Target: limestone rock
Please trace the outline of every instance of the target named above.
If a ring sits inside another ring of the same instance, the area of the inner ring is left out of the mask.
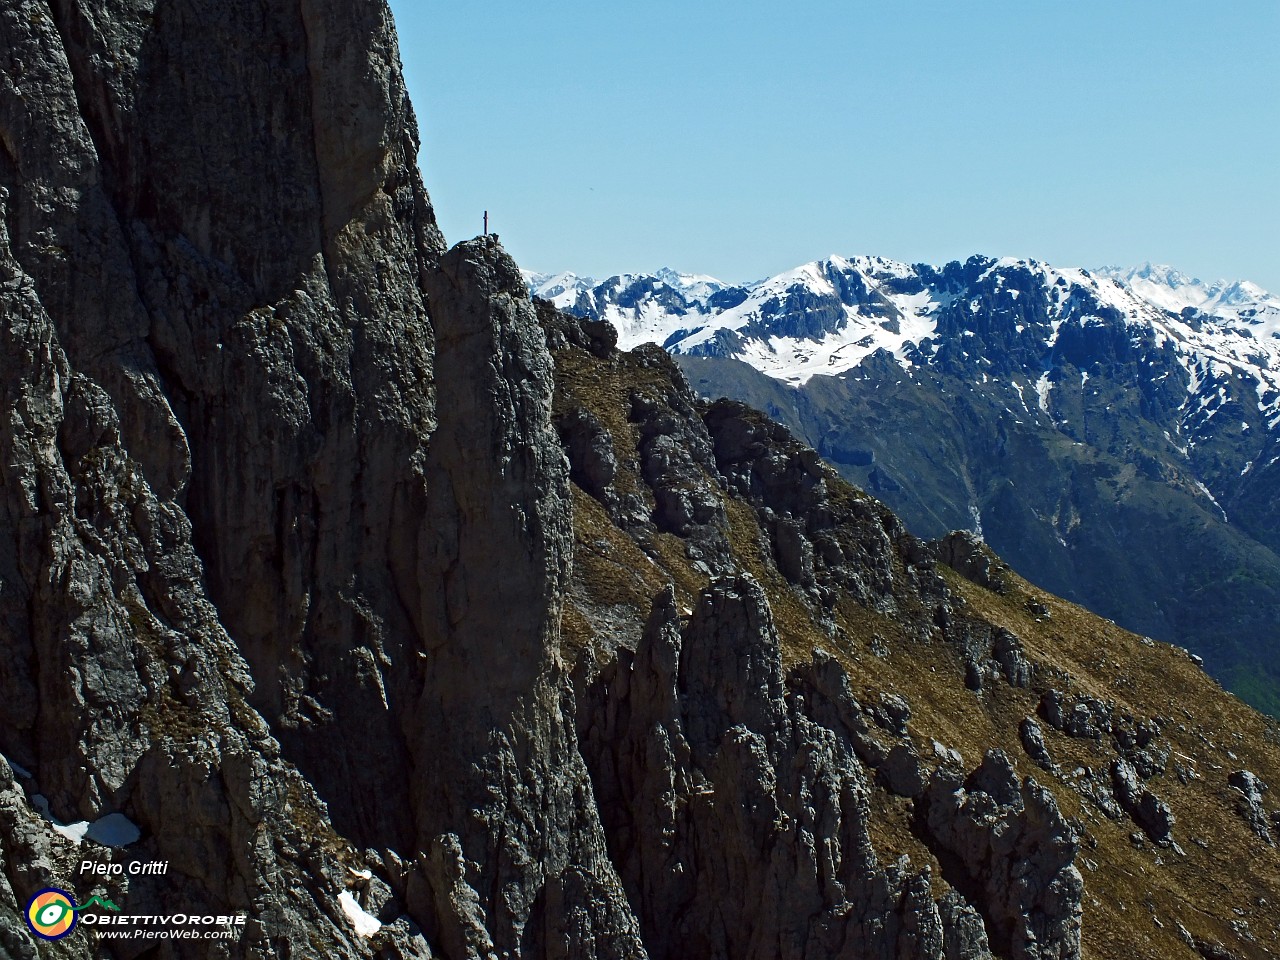
[[[52,815],[69,822],[120,810],[143,829],[136,854],[173,864],[163,884],[140,877],[128,891],[140,906],[249,915],[236,956],[274,956],[290,941],[331,957],[430,955],[426,940],[473,921],[484,929],[474,942],[534,955],[554,948],[575,957],[644,955],[609,860],[564,699],[557,630],[570,544],[566,464],[550,420],[551,362],[517,268],[490,239],[447,256],[416,167],[418,143],[386,4],[309,0],[291,7],[228,3],[169,10],[151,2],[18,2],[0,12],[0,66],[11,91],[0,107],[0,391],[2,395],[0,504],[0,750],[35,773]],[[376,938],[360,937],[335,904],[365,848],[385,851],[371,886],[388,914]],[[485,892],[475,911],[419,857],[446,836],[458,838],[467,887]],[[4,875],[18,901],[56,877],[50,864],[23,867],[6,855]],[[405,774],[435,768],[444,779]]]
[[[936,843],[959,859],[955,884],[960,890],[975,886],[983,891],[985,913],[995,924],[986,930],[996,953],[1024,960],[1079,957],[1084,884],[1074,862],[1079,840],[1060,812],[1051,793],[1031,779],[1021,782],[1006,755],[994,749],[967,779],[944,767],[933,775],[926,794],[928,830]]]
[[[1111,772],[1115,797],[1120,805],[1144,831],[1151,840],[1164,843],[1170,842],[1172,829],[1175,819],[1168,805],[1142,784],[1133,765],[1122,758],[1113,763]]]
[[[1247,770],[1237,770],[1228,775],[1228,784],[1236,790],[1239,794],[1236,804],[1237,811],[1257,836],[1268,844],[1274,843],[1270,820],[1263,804],[1263,795],[1269,791],[1269,786],[1252,772]]]
[[[567,682],[558,651],[558,624],[569,560],[568,466],[551,423],[551,365],[544,338],[514,262],[489,237],[456,246],[428,278],[437,345],[437,387],[451,398],[440,410],[424,469],[429,486],[418,531],[416,582],[436,587],[417,592],[426,666],[416,710],[413,755],[429,759],[436,776],[415,784],[416,833],[452,850],[448,862],[466,864],[447,873],[434,869],[427,884],[409,887],[408,904],[418,916],[437,916],[451,951],[483,952],[477,944],[539,956],[555,942],[576,957],[642,956],[644,952],[605,849],[586,774],[560,694]],[[479,903],[477,892],[495,889],[502,894]]]
[[[556,427],[569,459],[572,479],[598,500],[607,503],[611,492],[610,485],[617,473],[618,465],[611,437],[600,422],[589,410],[579,407],[557,419]]]
[[[748,958],[795,956],[942,957],[949,943],[953,956],[983,957],[982,921],[957,898],[942,907],[933,900],[926,875],[912,872],[906,864],[880,865],[867,835],[871,788],[854,742],[867,735],[867,723],[853,701],[839,665],[823,654],[789,681],[799,694],[787,697],[774,625],[763,591],[750,577],[715,579],[682,629],[671,590],[657,597],[643,639],[632,660],[624,651],[587,692],[578,721],[609,841],[650,954],[657,959],[693,956]]]
[[[1033,718],[1027,716],[1021,723],[1019,728],[1022,745],[1028,756],[1039,766],[1048,771],[1054,770],[1055,766],[1043,737],[1043,731]]]
[[[1002,573],[1007,568],[977,536],[969,531],[954,531],[938,543],[937,549],[941,561],[975,583],[999,593],[1007,589]]]

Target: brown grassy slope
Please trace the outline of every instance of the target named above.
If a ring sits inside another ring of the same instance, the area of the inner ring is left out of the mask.
[[[769,596],[788,665],[808,658],[817,646],[839,657],[860,700],[873,704],[883,692],[902,694],[913,708],[909,730],[921,756],[931,761],[934,741],[959,751],[971,770],[991,747],[1001,747],[1024,773],[1050,786],[1065,813],[1080,822],[1084,841],[1077,862],[1086,883],[1084,926],[1085,956],[1097,958],[1166,958],[1210,956],[1267,957],[1280,955],[1280,853],[1255,836],[1235,810],[1239,793],[1226,782],[1230,772],[1246,768],[1277,788],[1264,799],[1269,810],[1280,806],[1280,739],[1275,724],[1221,689],[1179,649],[1146,641],[1008,574],[1006,591],[996,594],[941,566],[958,620],[1003,627],[1019,637],[1036,673],[1030,689],[988,682],[979,693],[966,688],[961,654],[938,628],[922,630],[910,595],[897,596],[898,614],[885,614],[844,597],[824,614],[812,598],[781,576],[754,506],[722,489],[726,530],[735,562],[759,580]],[[680,538],[654,529],[623,531],[595,499],[575,487],[575,557],[573,589],[563,623],[567,658],[608,659],[618,644],[634,646],[654,595],[667,581],[675,584],[680,602],[689,604],[708,578],[686,559]],[[1112,740],[1070,738],[1040,721],[1056,770],[1048,773],[1033,764],[1020,746],[1019,723],[1035,715],[1044,691],[1096,697],[1140,721],[1160,720],[1171,763],[1146,785],[1173,809],[1175,847],[1152,844],[1129,817],[1114,822],[1074,786],[1082,768],[1107,772],[1118,754]],[[638,431],[627,415],[636,393],[666,405],[684,388],[671,369],[615,353],[604,360],[577,346],[557,349],[556,414],[584,406],[604,424],[612,437],[619,469],[613,486],[655,502],[640,470]],[[917,864],[932,863],[938,889],[944,886],[938,866],[912,827],[913,803],[876,788],[873,835],[882,858],[907,854]],[[831,473],[828,480],[833,504],[867,504],[868,498]],[[1191,773],[1184,784],[1174,772],[1175,761]],[[1032,601],[1046,605],[1049,615],[1032,613]],[[907,559],[897,556],[894,570],[904,573]]]

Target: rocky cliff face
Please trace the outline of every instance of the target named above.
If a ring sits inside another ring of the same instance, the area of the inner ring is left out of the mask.
[[[418,141],[383,3],[171,3],[146,0],[20,0],[0,10],[0,647],[0,951],[13,956],[433,957],[1076,957],[1113,939],[1146,902],[1105,892],[1150,869],[1155,930],[1142,926],[1138,953],[1195,949],[1263,956],[1277,936],[1255,912],[1279,896],[1266,784],[1280,778],[1267,728],[1165,649],[1113,693],[1095,655],[1136,641],[1028,588],[970,541],[926,545],[774,423],[738,404],[701,405],[660,350],[618,354],[608,330],[532,304],[516,266],[490,236],[446,250],[413,162]],[[228,941],[108,939],[86,924],[57,944],[36,939],[22,917],[30,897],[46,886],[109,898],[129,913],[244,914],[248,922]],[[1232,877],[1223,843],[1194,846],[1194,836],[1218,836],[1259,853],[1254,878]],[[169,864],[166,875],[84,876],[82,861]],[[1205,707],[1183,724],[1150,688],[1152,676]],[[1248,734],[1220,774],[1208,769],[1231,725]],[[1211,897],[1198,875],[1221,878],[1234,895]],[[1038,624],[1074,622],[1062,637]]]
[[[210,4],[16,3],[0,14],[7,88],[3,106],[5,345],[3,615],[5,652],[3,749],[62,823],[127,813],[143,836],[121,856],[170,862],[166,883],[112,890],[118,900],[252,917],[238,952],[274,956],[283,942],[322,956],[368,954],[335,899],[373,863],[372,905],[386,922],[376,948],[426,955],[428,938],[452,955],[592,936],[610,956],[639,953],[638,938],[612,873],[562,706],[555,637],[571,538],[564,459],[549,423],[550,363],[517,269],[492,243],[460,247],[447,257],[416,170],[417,134],[401,80],[390,17],[383,3]],[[65,851],[43,867],[42,880],[77,890]],[[21,903],[41,885],[31,876],[14,886]],[[35,870],[8,847],[11,869]]]

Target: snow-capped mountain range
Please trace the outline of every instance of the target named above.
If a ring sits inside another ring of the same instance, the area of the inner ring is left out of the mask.
[[[779,380],[798,386],[818,374],[835,375],[850,371],[880,349],[889,352],[905,370],[934,361],[940,340],[969,337],[1002,320],[1049,370],[1063,324],[1082,326],[1123,323],[1137,336],[1171,346],[1186,373],[1188,392],[1196,396],[1222,373],[1237,374],[1256,381],[1257,403],[1272,428],[1280,421],[1280,298],[1247,281],[1205,283],[1165,266],[1096,269],[1058,268],[1035,260],[974,258],[940,268],[870,256],[832,256],[748,285],[731,285],[706,276],[663,269],[654,274],[620,275],[601,281],[572,274],[526,274],[533,293],[574,314],[610,321],[625,349],[651,340],[678,354],[734,357]]]

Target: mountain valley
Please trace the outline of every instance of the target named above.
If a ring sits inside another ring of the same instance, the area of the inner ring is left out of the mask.
[[[1189,647],[1230,687],[1263,710],[1280,711],[1276,624],[1280,615],[1280,300],[1249,283],[1206,284],[1151,265],[1134,271],[1059,269],[1034,261],[974,259],[939,269],[870,257],[832,258],[742,288],[668,271],[595,283],[568,275],[530,278],[533,291],[567,310],[613,323],[624,344],[655,340],[673,352],[700,393],[744,399],[787,424],[836,465],[847,478],[885,500],[919,536],[939,537],[954,529],[973,529],[1028,579],[1143,634]]]

